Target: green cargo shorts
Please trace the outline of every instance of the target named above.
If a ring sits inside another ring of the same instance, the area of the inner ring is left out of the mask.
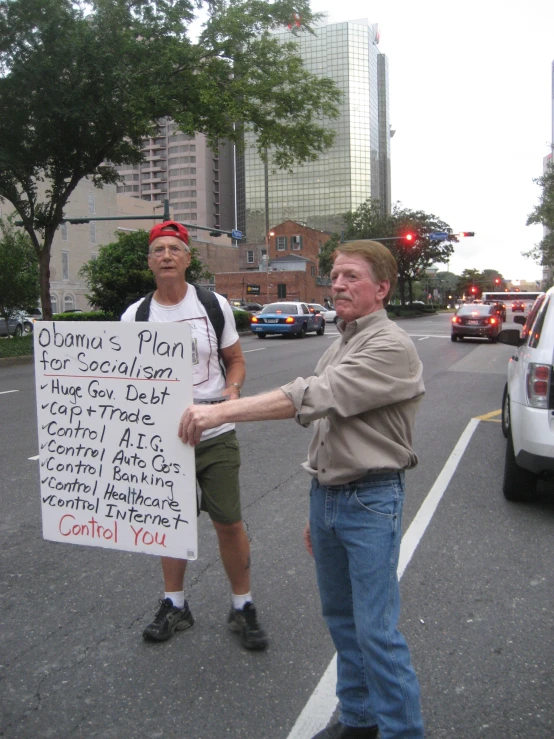
[[[211,519],[217,523],[230,524],[241,520],[240,492],[239,481],[240,457],[239,445],[235,429],[213,438],[201,442],[196,446],[195,453],[196,477],[202,493],[200,509],[208,513]]]

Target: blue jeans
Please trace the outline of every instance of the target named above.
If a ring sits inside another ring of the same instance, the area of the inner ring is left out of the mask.
[[[337,696],[340,701],[340,722],[354,727],[379,725],[381,739],[421,739],[424,735],[418,682],[411,663],[407,643],[397,627],[400,605],[397,569],[401,537],[401,524],[404,495],[404,472],[386,472],[368,475],[352,483],[335,486],[321,486],[314,477],[310,493],[310,528],[323,614],[337,651]]]

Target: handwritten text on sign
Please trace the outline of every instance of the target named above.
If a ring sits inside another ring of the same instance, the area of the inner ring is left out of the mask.
[[[192,357],[190,328],[184,323],[41,322],[36,324],[34,343],[37,398],[43,534],[45,539],[190,559],[197,557],[196,502],[196,481],[193,449],[179,440],[177,433],[181,412],[192,403]]]

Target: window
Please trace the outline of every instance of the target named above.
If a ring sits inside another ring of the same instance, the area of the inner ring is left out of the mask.
[[[89,227],[90,243],[92,244],[96,244],[96,222],[92,221],[89,223]]]
[[[61,230],[61,237],[63,241],[67,241],[68,239],[67,223],[63,222],[65,223],[62,223],[60,228]]]
[[[52,313],[54,314],[58,312],[58,299],[57,295],[53,294],[51,294],[51,301]]]
[[[90,192],[88,194],[88,210],[89,214],[95,214],[95,197],[94,193]]]
[[[311,276],[314,277],[315,277],[316,269],[315,271],[315,266],[311,266]]]
[[[246,255],[246,259],[247,263],[251,264],[254,263],[254,251],[252,250],[247,250]]]
[[[292,250],[301,250],[302,248],[302,237],[298,235],[295,235],[291,237],[291,246]]]
[[[277,251],[285,251],[286,249],[286,240],[287,240],[285,236],[278,236],[276,240],[277,246]]]
[[[62,279],[67,280],[69,279],[69,251],[62,251]]]
[[[72,310],[75,308],[75,304],[74,297],[71,295],[66,295],[64,298],[64,311],[67,310]]]

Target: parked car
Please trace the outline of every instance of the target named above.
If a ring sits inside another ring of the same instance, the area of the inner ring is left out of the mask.
[[[498,334],[502,327],[502,320],[493,305],[475,304],[467,304],[460,307],[452,319],[451,336],[451,340],[454,342],[465,337],[480,337],[487,338],[494,343],[497,341]]]
[[[332,322],[336,323],[338,319],[335,309],[326,308],[320,304],[313,304],[309,303],[308,306],[311,310],[321,313],[326,323]]]
[[[512,302],[511,311],[514,312],[520,311],[521,312],[525,312],[525,302],[523,301],[519,301],[515,300],[517,301]]]
[[[33,320],[23,311],[17,311],[9,320],[7,325],[3,317],[0,316],[0,336],[21,336],[24,334],[32,333],[33,327]]]
[[[554,288],[550,288],[547,292],[537,298],[526,319],[522,316],[514,316],[514,322],[524,325],[521,334],[518,329],[503,330],[498,337],[499,342],[517,347],[508,364],[507,382],[504,389],[502,403],[502,430],[507,440],[505,458],[503,489],[504,496],[511,501],[528,501],[536,491],[537,479],[554,474]]]
[[[252,316],[250,328],[261,339],[265,338],[267,334],[275,334],[296,335],[303,339],[308,332],[315,332],[320,336],[324,334],[325,328],[325,320],[321,313],[311,312],[307,303],[290,301],[267,304],[260,313]]]

